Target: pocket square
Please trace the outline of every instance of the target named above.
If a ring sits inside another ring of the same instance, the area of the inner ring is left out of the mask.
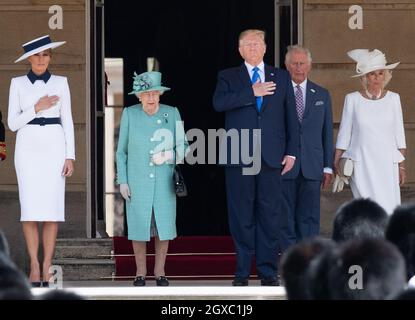
[[[315,107],[316,106],[324,105],[324,102],[322,101],[318,101],[315,103]]]

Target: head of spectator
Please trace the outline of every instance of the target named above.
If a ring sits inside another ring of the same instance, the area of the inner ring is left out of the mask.
[[[330,295],[333,300],[384,300],[393,299],[406,285],[406,277],[405,262],[403,256],[395,246],[386,240],[380,239],[367,239],[357,239],[346,242],[341,245],[338,255],[328,274],[329,282]]]
[[[27,300],[32,299],[32,295],[30,285],[28,280],[26,276],[20,271],[16,267],[9,257],[4,254],[0,252],[0,300]]]
[[[339,248],[336,246],[332,248],[323,252],[311,261],[307,273],[307,278],[308,282],[307,286],[311,300],[331,300],[329,280],[328,276],[330,269],[336,261],[338,256]]]
[[[2,230],[0,230],[0,253],[2,253],[7,256],[9,256],[10,255],[8,243],[6,238]]]
[[[409,288],[411,289],[406,289],[401,291],[394,299],[395,300],[415,300],[415,288]]]
[[[403,205],[396,208],[390,218],[385,235],[386,239],[396,245],[404,257],[405,258],[407,273],[407,280],[409,280],[415,276],[415,204]]]
[[[361,199],[355,199],[341,206],[336,213],[333,225],[332,239],[337,242],[340,242],[358,238],[383,238],[388,221],[388,215],[382,207],[372,200],[360,198]]]
[[[328,239],[318,238],[313,239],[301,242],[291,247],[283,254],[281,262],[282,277],[288,300],[310,300],[311,298],[308,286],[308,270],[311,262],[324,252],[330,250],[335,246],[334,242]]]
[[[81,296],[75,293],[70,291],[62,290],[54,289],[56,290],[50,290],[42,295],[38,296],[38,300],[83,300],[85,299]]]

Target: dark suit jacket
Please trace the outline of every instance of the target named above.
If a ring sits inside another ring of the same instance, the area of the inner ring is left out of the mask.
[[[297,120],[297,128],[299,135],[298,143],[300,146],[300,152],[293,169],[283,176],[283,179],[292,179],[297,177],[301,168],[304,177],[308,179],[317,180],[322,180],[324,167],[328,167],[332,168],[333,160],[333,136],[332,113],[330,94],[327,90],[308,80],[306,91],[306,105],[302,124]],[[292,84],[290,88],[294,91]]]
[[[217,84],[213,99],[214,109],[219,112],[225,112],[225,130],[235,129],[241,138],[241,129],[249,129],[249,155],[253,154],[252,142],[253,138],[253,129],[261,129],[261,156],[268,166],[279,169],[284,155],[296,156],[298,149],[298,139],[297,120],[295,110],[295,101],[289,74],[284,70],[265,65],[265,81],[272,81],[276,83],[276,89],[273,95],[264,96],[261,111],[258,112],[250,78],[246,67],[244,63],[241,66],[224,70],[219,73]],[[237,162],[231,164],[231,144],[228,139],[227,147],[228,153],[227,165],[235,165],[240,166],[244,165],[240,156]]]

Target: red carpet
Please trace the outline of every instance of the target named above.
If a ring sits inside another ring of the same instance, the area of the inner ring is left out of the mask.
[[[170,242],[169,247],[169,252],[167,257],[165,270],[166,274],[169,278],[187,279],[230,279],[234,277],[236,259],[233,242],[230,236],[187,236],[185,237],[179,237]],[[115,275],[120,279],[134,277],[136,270],[135,262],[133,253],[132,244],[126,237],[113,237],[115,261]],[[147,245],[147,266],[148,274],[151,275],[154,267],[154,243],[153,240]],[[256,274],[253,262],[252,276]]]

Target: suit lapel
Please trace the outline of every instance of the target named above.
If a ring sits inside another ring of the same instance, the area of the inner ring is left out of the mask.
[[[265,78],[265,82],[274,81],[272,82],[276,83],[276,76],[272,69],[272,68],[267,65],[265,65],[264,68]],[[261,113],[264,112],[264,111],[268,104],[272,96],[267,96],[264,96],[263,102],[261,108]]]
[[[316,90],[314,87],[313,83],[309,80],[307,80],[306,93],[306,102],[305,111],[303,119],[303,121],[308,117],[310,112],[314,105],[316,97]]]
[[[247,85],[251,85],[251,80],[247,69],[245,65],[246,64],[242,64],[239,69],[239,71],[238,73],[241,80],[244,86]]]

